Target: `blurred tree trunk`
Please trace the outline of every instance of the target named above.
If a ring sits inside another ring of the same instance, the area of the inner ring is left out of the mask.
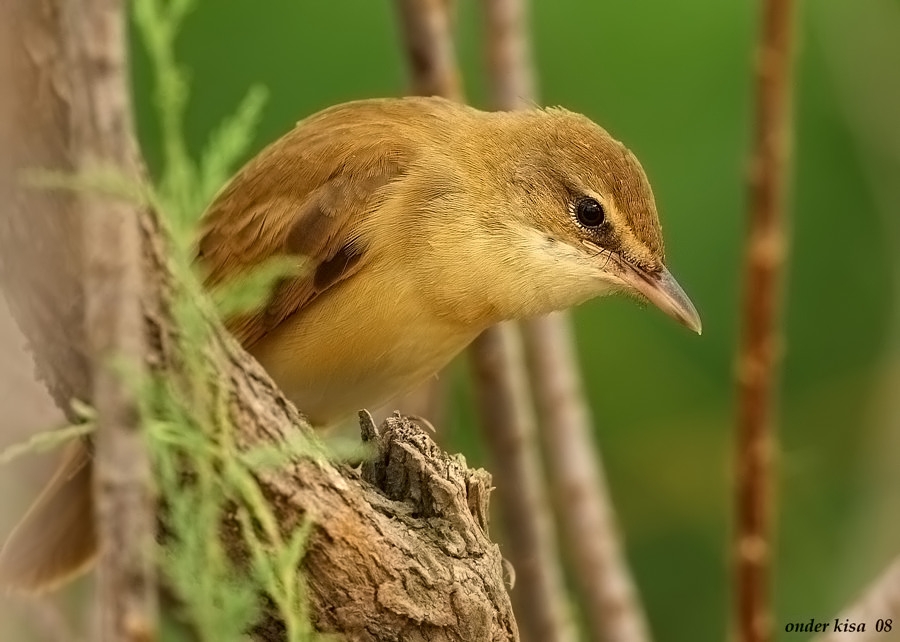
[[[469,469],[436,448],[424,433],[400,418],[391,418],[382,434],[369,425],[365,435],[378,451],[363,474],[316,459],[297,457],[283,470],[259,472],[258,480],[282,531],[289,532],[304,518],[314,522],[303,564],[312,620],[317,630],[337,633],[350,640],[518,640],[518,634],[504,582],[500,552],[486,534],[490,475]],[[9,150],[0,167],[0,201],[5,209],[0,224],[0,275],[11,309],[28,339],[41,376],[60,408],[68,412],[72,397],[93,402],[91,365],[86,348],[82,221],[70,194],[31,188],[19,182],[21,169],[33,168],[73,171],[72,106],[101,79],[74,75],[62,46],[66,27],[64,0],[9,0],[0,5],[0,23],[10,28],[3,59],[4,93],[0,115],[0,137]],[[280,442],[309,427],[254,360],[247,356],[212,317],[207,318],[212,337],[207,354],[229,394],[226,417],[239,447]],[[165,239],[154,211],[139,211],[144,286],[140,299],[146,367],[176,382],[184,380],[170,308],[178,288],[168,269]],[[273,615],[268,615],[252,633],[259,640],[284,640],[284,625]],[[228,550],[244,550],[239,528],[222,531]]]

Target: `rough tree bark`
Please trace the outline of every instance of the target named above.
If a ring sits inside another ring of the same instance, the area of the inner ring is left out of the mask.
[[[491,480],[485,472],[468,470],[462,461],[441,453],[425,435],[400,418],[391,418],[380,436],[370,427],[365,435],[377,444],[379,454],[363,474],[322,461],[298,457],[281,470],[260,473],[259,482],[285,533],[306,518],[314,522],[304,563],[313,622],[319,631],[337,632],[350,640],[518,640],[518,633],[503,580],[501,555],[487,535],[487,501]],[[69,124],[74,97],[97,78],[74,78],[60,46],[64,0],[13,0],[0,4],[0,22],[13,25],[7,92],[11,103],[3,112],[2,135],[12,158],[2,166],[2,201],[7,207],[0,224],[3,287],[20,325],[27,334],[40,372],[61,408],[68,409],[71,397],[92,400],[90,363],[85,357],[83,262],[78,243],[81,224],[68,194],[29,189],[17,181],[18,170],[31,167],[71,170],[72,134]],[[279,443],[308,426],[255,362],[244,353],[213,318],[208,318],[213,338],[206,352],[230,394],[227,411],[239,446]],[[144,358],[148,368],[176,379],[180,377],[177,332],[169,316],[175,285],[167,269],[166,242],[153,212],[140,212],[145,287],[140,301],[146,339]],[[253,635],[260,640],[283,640],[282,624],[273,618],[263,621]],[[237,532],[224,532],[224,539],[241,537]],[[229,549],[241,549],[239,541],[228,541]]]

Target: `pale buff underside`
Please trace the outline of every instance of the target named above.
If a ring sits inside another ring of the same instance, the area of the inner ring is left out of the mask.
[[[375,407],[392,397],[410,390],[440,370],[475,337],[481,328],[461,325],[441,318],[431,312],[429,306],[413,303],[419,296],[412,286],[387,274],[378,275],[376,266],[363,278],[351,278],[284,322],[252,348],[251,352],[279,385],[288,398],[317,426],[333,425],[358,409]]]

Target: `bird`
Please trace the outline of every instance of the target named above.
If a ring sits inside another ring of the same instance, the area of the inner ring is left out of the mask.
[[[373,407],[410,390],[438,372],[487,328],[502,321],[524,319],[566,309],[600,296],[621,292],[649,302],[699,335],[702,323],[693,303],[667,268],[662,231],[650,182],[634,153],[586,116],[558,107],[489,112],[435,96],[359,100],[334,106],[307,117],[248,161],[212,200],[199,225],[195,260],[206,286],[212,290],[239,281],[270,260],[285,260],[298,269],[279,278],[261,307],[226,318],[226,327],[314,426],[330,426],[363,408]],[[54,588],[88,567],[97,549],[91,505],[90,458],[83,446],[70,447],[56,474],[0,552],[0,585],[33,594]]]

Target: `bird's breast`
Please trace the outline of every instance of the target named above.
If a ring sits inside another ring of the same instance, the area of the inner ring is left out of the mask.
[[[472,341],[480,329],[454,323],[434,313],[420,291],[401,275],[380,274],[376,273],[355,275],[324,293],[308,307],[287,319],[250,350],[285,393],[314,424],[330,425],[343,419],[362,408],[372,408],[410,390],[437,372]]]

